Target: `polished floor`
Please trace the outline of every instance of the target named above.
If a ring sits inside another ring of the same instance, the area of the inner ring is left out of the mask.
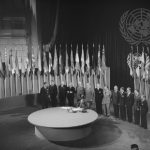
[[[108,118],[104,117],[99,117],[99,118],[93,125],[92,131],[89,136],[83,139],[72,142],[65,142],[61,143],[61,142],[57,143],[46,141],[41,140],[34,136],[34,126],[31,125],[27,120],[28,115],[32,112],[38,110],[38,108],[36,107],[25,107],[23,108],[19,108],[8,110],[6,110],[0,111],[0,150],[41,150],[84,150],[112,150],[110,149],[117,150],[128,150],[130,149],[130,145],[134,143],[138,144],[141,149],[148,150],[150,149],[150,115],[148,115],[149,117],[148,121],[149,123],[148,130],[146,130],[138,126],[131,123],[125,122],[120,120],[116,120],[112,117]]]

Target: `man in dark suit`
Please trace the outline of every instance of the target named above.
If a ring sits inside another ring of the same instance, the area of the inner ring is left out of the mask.
[[[126,108],[125,107],[126,103],[125,99],[126,101],[126,95],[124,91],[124,87],[121,87],[120,90],[119,101],[120,113],[120,117],[122,120],[126,120]]]
[[[59,96],[60,106],[65,106],[66,104],[66,93],[67,95],[66,90],[66,84],[65,86],[63,81],[59,87]]]
[[[102,114],[102,104],[103,94],[103,90],[100,86],[100,84],[97,84],[97,88],[95,88],[95,100],[96,106],[96,110],[98,114]]]
[[[147,118],[148,108],[148,104],[146,98],[145,94],[144,96],[143,94],[141,97],[141,127],[145,128],[146,130],[147,128]]]
[[[134,96],[131,92],[131,88],[129,86],[127,89],[126,102],[126,106],[127,112],[128,122],[132,122],[133,118],[132,108],[134,103]]]
[[[50,102],[49,92],[47,83],[45,81],[43,85],[43,86],[40,91],[40,100],[42,105],[42,109],[47,108],[48,108],[48,106]]]
[[[68,105],[70,106],[74,106],[74,99],[75,89],[72,84],[71,82],[67,88],[67,93]]]
[[[57,105],[57,95],[58,91],[57,93],[57,87],[54,83],[54,81],[52,81],[50,86],[49,87],[49,92],[51,100],[51,103],[52,107],[56,107]]]
[[[140,108],[141,98],[139,92],[136,90],[134,90],[134,106],[133,104],[134,110],[134,123],[139,125],[140,123]]]
[[[115,85],[114,87],[114,91],[113,89],[111,97],[114,109],[114,116],[117,118],[119,118],[119,104],[118,106],[119,100],[119,95],[118,86]]]

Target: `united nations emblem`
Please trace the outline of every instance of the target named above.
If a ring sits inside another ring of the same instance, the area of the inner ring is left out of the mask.
[[[121,17],[119,24],[120,28],[120,31],[122,35],[127,42],[132,45],[140,45],[138,44],[142,43],[146,45],[150,44],[150,10],[143,8],[139,8],[131,11],[129,10],[124,13]]]

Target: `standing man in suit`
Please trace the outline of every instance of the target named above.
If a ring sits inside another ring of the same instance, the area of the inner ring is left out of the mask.
[[[59,87],[59,96],[60,106],[65,106],[66,104],[66,93],[67,95],[66,90],[66,85],[64,83],[63,81]]]
[[[119,107],[118,102],[119,104],[119,94],[118,87],[116,84],[114,87],[114,91],[113,89],[111,97],[112,101],[114,110],[114,116],[117,118],[119,118]]]
[[[98,114],[102,114],[102,104],[103,94],[103,90],[100,86],[100,84],[97,84],[97,88],[95,88],[95,100],[96,106],[96,110]]]
[[[57,87],[54,82],[55,81],[52,81],[50,86],[49,87],[49,92],[51,100],[51,103],[52,107],[56,107],[57,105],[57,95],[58,91],[57,93]]]
[[[47,108],[48,108],[48,106],[50,102],[50,98],[49,94],[48,85],[45,81],[43,85],[43,86],[40,91],[40,100],[42,105],[42,109]]]
[[[128,86],[127,91],[126,102],[126,106],[127,112],[128,122],[132,122],[133,120],[133,113],[132,109],[134,102],[134,96],[131,92],[131,88],[129,87]]]
[[[68,105],[70,106],[74,106],[74,99],[75,89],[72,84],[71,82],[69,85],[69,87],[67,87],[67,93]]]
[[[139,92],[136,90],[134,90],[134,106],[133,104],[134,112],[134,123],[138,125],[140,124],[140,108],[141,98]]]
[[[146,130],[147,128],[147,118],[148,108],[148,104],[146,98],[145,94],[144,96],[143,94],[141,97],[141,127],[145,128]]]
[[[126,106],[126,102],[125,99],[126,101],[126,96],[124,91],[124,87],[122,87],[120,88],[119,101],[120,113],[120,117],[122,120],[126,120],[126,107],[125,104]]]

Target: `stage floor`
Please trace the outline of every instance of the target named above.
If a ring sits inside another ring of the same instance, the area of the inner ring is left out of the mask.
[[[103,117],[98,119],[93,125],[92,130],[92,132],[85,138],[72,142],[62,142],[54,143],[44,140],[40,140],[34,136],[34,126],[30,124],[27,120],[28,115],[37,110],[39,109],[35,107],[26,107],[24,108],[19,108],[10,110],[0,111],[0,149],[3,150],[13,150],[11,149],[20,150],[47,150],[51,149],[56,150],[80,150],[80,149],[84,150],[88,148],[90,150],[108,150],[112,149],[119,150],[125,150],[130,149],[130,145],[133,143],[137,143],[140,147],[140,148],[145,150],[149,150],[150,144],[150,130],[147,130],[141,128],[131,123],[126,122],[119,120],[115,121],[110,118]],[[149,125],[150,125],[150,114],[148,119]]]

